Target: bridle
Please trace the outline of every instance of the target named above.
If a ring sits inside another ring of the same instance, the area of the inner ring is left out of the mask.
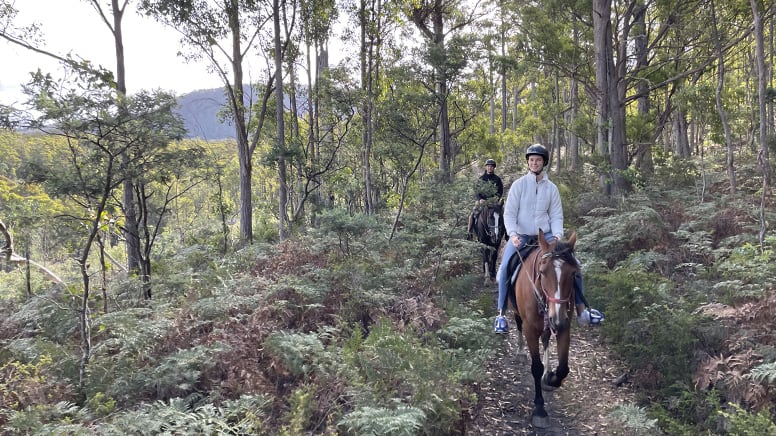
[[[495,244],[500,241],[500,229],[499,220],[502,220],[503,218],[496,208],[493,208],[489,205],[482,210],[481,214],[480,219],[485,219],[485,222],[481,224],[484,228],[485,233],[492,243]],[[488,221],[489,221],[490,215],[498,214],[494,228],[491,228]]]
[[[551,250],[540,255],[535,256],[533,260],[533,264],[531,269],[532,273],[532,277],[530,277],[530,282],[541,314],[548,314],[548,304],[570,304],[573,292],[566,298],[555,298],[553,292],[548,292],[542,280],[542,274],[538,271],[539,267],[538,262],[548,258],[552,259],[562,258],[569,251],[567,250],[556,252],[554,245]],[[556,286],[560,287],[560,278],[558,278]],[[560,262],[567,263],[567,260],[561,259]]]

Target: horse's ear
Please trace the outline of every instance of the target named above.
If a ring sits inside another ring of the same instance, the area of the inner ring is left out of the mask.
[[[539,229],[538,236],[538,242],[541,249],[545,252],[549,250],[550,245],[546,240],[544,236],[544,233],[542,229]]]
[[[576,243],[577,235],[576,229],[569,238],[567,242],[571,247],[572,249]]]

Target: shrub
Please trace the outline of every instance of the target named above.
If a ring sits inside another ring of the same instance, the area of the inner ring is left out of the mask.
[[[355,410],[363,409],[379,415],[388,414],[402,405],[422,411],[425,417],[421,433],[438,434],[449,434],[459,420],[463,401],[469,397],[466,384],[483,376],[482,365],[489,351],[474,349],[449,349],[440,347],[437,341],[428,340],[423,344],[409,332],[401,334],[396,331],[384,320],[377,323],[365,339],[357,331],[342,350],[350,382],[349,391],[352,396]],[[412,414],[413,419],[419,419],[420,415]]]
[[[637,372],[635,379],[645,389],[658,389],[678,381],[688,382],[691,373],[693,346],[697,340],[693,333],[698,320],[671,296],[671,285],[650,274],[638,271],[620,270],[608,273],[587,274],[588,287],[593,290],[590,294],[601,300],[606,317],[603,332],[611,341],[618,352]]]
[[[329,342],[336,332],[335,328],[323,328],[319,331],[305,334],[297,333],[277,332],[269,336],[265,342],[266,349],[279,360],[294,377],[306,377],[314,372],[325,374],[330,372],[330,368],[335,357],[331,352],[327,351],[324,342]]]
[[[597,259],[601,259],[611,268],[627,258],[630,253],[650,249],[668,238],[670,229],[666,226],[660,214],[654,209],[645,203],[635,210],[618,212],[608,208],[601,208],[590,211],[590,215],[585,217],[586,224],[579,229],[580,236],[578,250],[583,251],[593,256]]]
[[[740,406],[736,404],[732,404],[734,411],[730,412],[722,411],[718,412],[727,419],[729,424],[728,434],[740,436],[750,436],[771,435],[776,434],[776,425],[767,411],[763,410],[755,414],[746,411]]]
[[[135,410],[120,413],[101,425],[99,434],[114,435],[130,434],[137,435],[176,434],[271,434],[264,423],[267,418],[267,407],[272,401],[264,395],[251,395],[224,402],[219,405],[209,404],[193,407],[190,401],[178,398],[146,404]]]
[[[776,276],[776,262],[774,262],[774,251],[770,248],[763,250],[756,246],[750,244],[746,244],[730,252],[730,256],[716,263],[716,269],[723,278],[729,281],[737,281],[738,285],[733,289],[733,293],[724,296],[730,302],[749,297],[761,297],[776,284],[774,277]]]

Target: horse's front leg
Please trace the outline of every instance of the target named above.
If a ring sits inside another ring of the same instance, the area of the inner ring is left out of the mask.
[[[542,379],[542,387],[544,390],[551,391],[555,389],[550,386],[546,385],[545,381],[549,372],[551,367],[550,356],[549,342],[551,335],[550,329],[544,329],[541,335],[542,355],[543,370]]]
[[[495,283],[496,281],[496,266],[498,255],[498,246],[492,248],[489,254],[488,265],[490,277],[490,280]]]
[[[490,253],[490,247],[482,245],[481,250],[481,256],[482,270],[484,278],[483,284],[487,287],[490,283],[489,267]]]
[[[570,332],[568,328],[556,334],[556,338],[558,357],[558,365],[554,371],[547,372],[543,377],[542,383],[545,390],[551,391],[560,387],[563,381],[569,373],[568,358],[570,339]],[[545,348],[545,369],[550,367],[548,350]]]
[[[531,370],[534,381],[535,387],[534,409],[532,415],[532,426],[539,428],[544,428],[549,426],[549,417],[544,406],[544,402],[542,390],[542,381],[544,370],[544,366],[540,357],[538,347],[538,337],[535,344],[529,343],[529,349],[531,349]]]

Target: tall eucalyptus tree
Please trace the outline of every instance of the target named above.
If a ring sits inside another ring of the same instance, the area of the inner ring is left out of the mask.
[[[267,114],[269,101],[275,86],[275,74],[280,74],[272,57],[266,58],[266,82],[260,90],[262,99],[254,104],[252,95],[245,96],[245,59],[249,52],[258,55],[266,55],[273,52],[272,28],[268,24],[273,11],[264,9],[262,3],[256,0],[225,0],[193,2],[188,0],[141,0],[141,9],[159,21],[179,31],[185,44],[192,49],[187,55],[191,58],[205,57],[222,80],[236,134],[240,179],[240,236],[244,243],[251,243],[253,239],[252,175],[253,169],[252,157],[260,139]],[[259,50],[254,52],[258,44]]]
[[[715,103],[724,135],[725,146],[727,158],[726,161],[726,167],[728,176],[729,190],[730,194],[735,194],[737,187],[733,143],[730,125],[728,121],[728,117],[727,112],[723,104],[722,95],[724,88],[726,71],[725,66],[725,60],[717,17],[717,13],[714,0],[710,0],[710,12],[712,31],[714,43],[714,48],[717,55],[717,85],[715,89]]]
[[[364,206],[366,214],[374,214],[376,200],[373,190],[371,161],[374,137],[374,126],[375,91],[380,71],[381,27],[383,18],[381,13],[383,4],[381,0],[360,0],[358,10],[358,18],[360,30],[360,43],[359,54],[361,89],[364,95],[361,107],[363,155],[364,187]]]
[[[424,0],[408,3],[406,14],[420,32],[426,44],[425,60],[431,65],[433,72],[434,94],[438,105],[439,123],[439,171],[442,180],[449,180],[451,173],[451,167],[455,154],[452,142],[448,101],[451,85],[467,63],[467,47],[466,38],[456,34],[475,20],[474,11],[478,5],[468,5],[460,0]]]
[[[612,0],[593,0],[593,18],[597,104],[597,128],[596,149],[598,153],[608,159],[613,171],[602,175],[602,187],[604,192],[611,195],[627,189],[625,182],[621,175],[621,171],[625,169],[626,163],[624,158],[625,136],[625,82],[618,79],[624,78],[625,61],[622,56],[617,56],[621,63],[615,66],[615,54],[613,42],[614,34],[612,19]]]
[[[523,55],[520,70],[528,80],[537,85],[536,90],[545,89],[549,97],[541,96],[546,102],[536,107],[536,113],[551,132],[543,136],[551,148],[560,152],[562,146],[566,146],[567,154],[565,162],[573,169],[580,167],[579,138],[583,138],[589,143],[594,141],[589,138],[585,126],[590,124],[583,113],[590,114],[594,111],[582,111],[583,99],[580,95],[580,90],[587,90],[588,94],[594,95],[593,64],[590,22],[586,19],[591,13],[591,4],[569,0],[538,3],[504,2],[506,8],[518,24],[516,33],[511,35],[511,52]],[[540,85],[551,77],[554,83],[552,87]],[[559,158],[553,161],[560,163]]]
[[[420,73],[410,65],[394,65],[386,74],[386,80],[390,81],[387,91],[387,98],[382,100],[381,115],[382,113],[381,128],[378,133],[382,140],[376,142],[380,156],[387,161],[392,172],[391,179],[398,181],[399,200],[389,240],[392,240],[397,230],[406,200],[411,178],[415,175],[420,167],[427,149],[432,142],[438,125],[438,113],[434,108],[438,103],[435,97],[427,93],[418,79]]]
[[[287,237],[289,232],[288,225],[287,206],[288,196],[286,158],[285,127],[284,116],[284,107],[283,76],[282,72],[283,54],[281,39],[281,5],[280,0],[272,0],[272,11],[274,35],[273,40],[274,49],[276,104],[276,127],[277,131],[276,136],[276,148],[279,188],[279,209],[278,213],[279,229],[279,238],[281,242]]]
[[[763,191],[769,194],[771,186],[771,174],[769,160],[769,150],[768,143],[769,133],[768,128],[770,123],[767,117],[767,87],[768,71],[766,67],[765,52],[765,41],[764,20],[762,8],[765,8],[761,4],[759,0],[750,0],[750,4],[753,16],[754,36],[756,47],[756,67],[758,103],[759,145],[758,159],[763,175]]]
[[[99,0],[88,0],[112,34],[114,42],[116,63],[115,80],[119,101],[119,107],[122,107],[127,94],[125,58],[124,50],[123,19],[129,0],[110,0],[110,8],[107,12]],[[138,204],[135,197],[135,180],[131,177],[125,177],[123,184],[123,194],[122,209],[124,214],[123,231],[126,242],[127,267],[130,272],[137,273],[141,270],[140,230],[138,220]],[[127,168],[130,162],[130,157],[125,155],[122,158],[122,165]],[[149,280],[150,276],[144,279]]]
[[[306,114],[307,126],[307,139],[299,138],[300,150],[296,153],[297,185],[297,201],[293,221],[297,221],[303,216],[305,203],[309,197],[312,204],[312,215],[311,219],[314,223],[317,215],[325,200],[320,188],[324,182],[322,176],[328,169],[326,163],[331,161],[325,157],[322,149],[325,141],[330,144],[328,132],[335,127],[328,123],[322,124],[329,109],[330,102],[325,98],[329,80],[329,41],[339,14],[335,0],[301,0],[299,4],[300,20],[298,37],[304,45],[305,65],[307,72],[307,110]],[[296,111],[292,109],[291,119],[296,119],[298,115]],[[294,78],[294,72],[289,70],[289,76]],[[290,92],[295,92],[294,86],[289,86]]]
[[[116,63],[116,69],[114,73],[94,66],[88,61],[81,61],[74,59],[72,55],[60,55],[44,49],[39,46],[40,29],[35,25],[27,27],[19,27],[13,23],[18,12],[11,3],[0,2],[0,38],[29,50],[55,59],[74,70],[92,75],[108,83],[114,84],[118,92],[119,103],[125,98],[127,90],[126,86],[125,63],[123,44],[122,20],[128,1],[111,0],[109,13],[105,11],[101,3],[96,0],[87,0],[94,8],[112,33],[115,47]],[[139,240],[136,215],[136,210],[131,179],[127,178],[124,183],[124,202],[125,218],[123,222],[124,233],[127,243],[126,251],[129,270],[135,272],[139,271]],[[10,116],[6,116],[8,125],[18,125],[19,121]],[[127,164],[125,156],[124,167]]]
[[[72,243],[82,282],[82,290],[78,293],[80,306],[77,310],[81,343],[81,356],[79,370],[80,386],[83,387],[91,354],[91,321],[90,306],[93,252],[95,245],[101,248],[101,233],[109,218],[121,205],[114,195],[129,175],[142,168],[149,170],[158,166],[170,142],[182,136],[182,123],[173,112],[176,100],[168,94],[144,95],[127,98],[123,104],[118,104],[119,97],[113,84],[87,74],[81,73],[62,81],[53,80],[50,76],[37,73],[26,90],[30,97],[34,97],[34,109],[40,114],[33,126],[47,134],[63,138],[66,148],[60,159],[61,164],[53,167],[39,168],[39,173],[33,179],[44,184],[49,192],[55,192],[78,206],[63,214],[60,224],[72,226],[81,237]],[[149,183],[152,174],[162,174],[156,171],[146,171]],[[186,159],[174,161],[179,165]],[[150,277],[150,262],[147,276]]]

